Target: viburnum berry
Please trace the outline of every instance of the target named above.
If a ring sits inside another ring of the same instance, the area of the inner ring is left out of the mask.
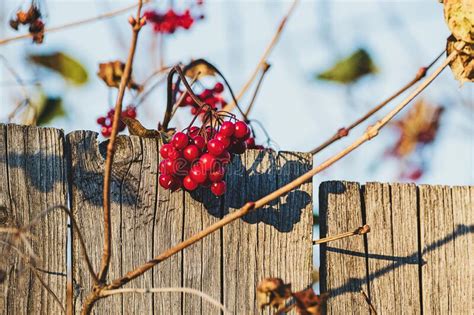
[[[97,119],[97,123],[101,126],[101,134],[105,137],[110,137],[110,136],[112,132],[112,127],[115,110],[114,109],[110,109],[107,114],[108,115],[100,117]],[[137,114],[136,113],[136,107],[132,105],[128,105],[122,112],[120,117],[136,118]],[[125,125],[122,121],[119,121],[118,128],[119,132],[124,130],[126,126]]]
[[[198,136],[200,135],[196,136],[192,139],[192,140],[195,145],[201,150],[205,148],[206,146],[205,138],[202,136]]]
[[[246,123],[242,121],[237,121],[235,124],[234,138],[243,139],[249,136],[250,131]]]
[[[227,137],[231,137],[234,133],[235,129],[235,124],[229,121],[225,121],[221,126],[220,131],[221,134]]]
[[[188,175],[189,176],[185,176],[183,180],[183,186],[186,190],[191,191],[195,190],[198,186],[199,184],[196,182]]]
[[[226,191],[226,183],[223,181],[219,181],[221,182],[213,182],[211,185],[211,191],[214,195],[219,196],[223,195]]]
[[[200,150],[195,144],[191,144],[191,145],[186,146],[183,151],[183,155],[185,159],[191,162],[197,159],[200,155]]]
[[[199,161],[205,171],[210,171],[214,165],[216,161],[216,157],[208,153],[206,153],[202,155]]]
[[[172,145],[177,149],[181,150],[185,148],[188,144],[189,143],[189,139],[187,135],[185,133],[181,132],[177,132],[173,137],[171,141]]]
[[[174,147],[170,144],[165,144],[161,146],[160,150],[160,154],[162,158],[167,159],[169,156],[169,152],[173,150],[174,151],[175,151]]]
[[[246,149],[246,144],[245,142],[240,140],[241,139],[234,139],[231,144],[230,149],[231,152],[235,154],[240,154],[244,153],[247,148]]]
[[[225,175],[225,171],[223,167],[219,165],[216,165],[209,173],[208,177],[211,182],[218,182],[222,181]]]
[[[222,131],[218,131],[220,132],[216,134],[215,139],[223,143],[225,149],[227,149],[231,143],[231,139],[222,134]]]
[[[222,93],[224,89],[224,85],[222,83],[218,82],[217,82],[214,87],[214,91],[217,93]]]
[[[225,148],[224,144],[220,141],[216,139],[210,139],[207,144],[207,148],[209,153],[216,157],[223,153],[225,149]]]
[[[189,175],[194,181],[200,184],[206,181],[207,177],[207,175],[206,173],[200,164],[195,164],[190,170]]]
[[[163,174],[162,173],[159,177],[159,182],[162,187],[166,189],[170,189],[173,185],[175,180],[171,175]]]

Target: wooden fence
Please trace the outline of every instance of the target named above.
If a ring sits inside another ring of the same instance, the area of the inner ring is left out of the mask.
[[[369,314],[375,311],[380,314],[474,314],[474,187],[454,187],[405,184],[389,184],[371,183],[361,186],[357,183],[341,182],[326,182],[321,185],[319,195],[320,199],[321,237],[347,231],[348,226],[359,226],[366,223],[370,225],[372,231],[362,237],[351,237],[321,246],[321,291],[331,291],[327,306],[327,314]]]
[[[171,193],[158,187],[159,144],[156,140],[122,136],[118,140],[113,170],[112,193],[112,232],[113,242],[112,259],[109,278],[115,278],[211,224],[248,201],[261,197],[311,168],[311,158],[309,154],[285,152],[276,153],[252,150],[234,159],[227,173],[228,192],[219,199],[206,192],[189,193],[181,191]],[[235,314],[253,314],[257,312],[255,293],[257,283],[265,277],[279,276],[292,283],[295,289],[302,289],[311,284],[312,256],[312,184],[308,183],[272,204],[229,225],[157,266],[125,287],[141,288],[188,287],[201,290],[221,302]],[[61,130],[0,124],[0,227],[24,226],[43,210],[58,204],[67,205],[71,208],[85,239],[87,249],[97,271],[102,251],[102,182],[105,145],[98,145],[96,132],[78,131],[65,136]],[[0,270],[5,272],[5,279],[0,285],[0,314],[60,314],[61,308],[44,289],[19,255],[10,246],[0,243]],[[65,304],[67,257],[67,217],[58,211],[49,216],[33,227],[31,245],[36,257],[40,275]],[[216,314],[216,308],[199,298],[179,293],[142,294],[115,295],[99,301],[94,309],[96,314]],[[75,306],[77,313],[91,283],[77,243],[74,242],[71,265],[73,270]]]
[[[366,223],[371,226],[370,234],[343,239],[321,246],[321,291],[331,292],[326,309],[329,314],[361,314],[375,311],[379,314],[470,314],[473,309],[474,257],[474,188],[371,183],[361,187],[357,183],[327,182],[320,187],[321,238],[352,230]],[[156,140],[122,136],[118,138],[112,185],[112,229],[113,245],[110,278],[115,278],[211,224],[250,200],[256,200],[311,168],[311,155],[302,153],[257,151],[252,150],[234,159],[227,172],[228,192],[219,199],[204,191],[171,193],[158,187],[159,144]],[[293,290],[300,290],[311,284],[312,256],[312,184],[307,183],[276,202],[227,226],[164,262],[126,286],[140,288],[190,287],[203,291],[224,304],[233,314],[257,314],[255,288],[264,277],[279,277],[292,284]],[[85,239],[88,252],[97,271],[102,251],[102,182],[105,145],[97,143],[97,133],[79,130],[66,136],[58,129],[0,125],[0,228],[19,227],[28,224],[43,210],[55,205],[67,205],[73,212]],[[72,270],[75,308],[77,313],[91,283],[76,241],[71,251],[67,249],[67,217],[59,212],[48,215],[31,228],[31,251],[22,239],[0,237],[0,314],[60,314],[61,308],[44,289],[30,267],[34,253],[38,275],[65,304],[67,269]],[[115,295],[99,301],[94,314],[218,314],[213,306],[197,297],[175,293]]]

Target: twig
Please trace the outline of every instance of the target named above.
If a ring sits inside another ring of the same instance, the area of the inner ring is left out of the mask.
[[[442,71],[459,53],[455,49],[447,58],[441,66],[440,66],[405,99],[395,108],[375,124],[369,127],[363,135],[349,146],[306,173],[280,188],[260,199],[254,202],[249,202],[238,210],[230,214],[203,230],[197,233],[186,240],[166,250],[162,253],[151,260],[129,272],[124,276],[117,279],[111,282],[107,289],[116,289],[136,278],[159,263],[200,240],[224,226],[242,217],[252,210],[260,208],[274,200],[284,195],[310,180],[314,176],[327,168],[353,151],[364,143],[377,136],[380,129],[384,127],[388,122],[430,84]]]
[[[363,289],[361,289],[360,292],[362,295],[364,299],[367,303],[368,304],[371,311],[371,314],[377,315],[377,312],[375,308],[371,302],[369,298],[366,293],[365,293]]]
[[[225,308],[225,306],[207,294],[201,291],[195,289],[183,287],[178,287],[174,288],[149,288],[145,289],[135,288],[120,289],[112,290],[106,290],[102,291],[100,295],[104,297],[116,294],[131,293],[139,293],[143,294],[148,293],[158,293],[179,292],[186,293],[198,296],[207,301],[221,310],[225,314],[231,314],[230,311]]]
[[[39,281],[43,287],[47,290],[47,292],[51,294],[53,298],[59,305],[64,314],[65,312],[66,314],[66,310],[57,296],[48,285],[41,277],[36,266],[35,266],[29,262],[29,257],[22,253],[20,249],[12,244],[8,242],[1,240],[0,239],[0,243],[4,244],[4,245],[8,246],[17,252],[17,253]]]
[[[282,19],[275,33],[270,42],[266,48],[264,52],[252,74],[248,80],[241,89],[236,97],[236,100],[239,101],[247,91],[252,83],[255,79],[265,63],[266,63],[269,56],[278,41],[283,30],[289,18],[297,4],[299,0],[293,0],[293,1],[286,15]],[[224,106],[223,111],[229,112],[233,110],[237,104],[233,101]]]
[[[265,76],[271,65],[265,62],[262,66],[262,71],[253,95],[248,107],[244,114],[244,118],[245,117],[248,119],[249,114],[254,104],[262,83]]]
[[[337,141],[342,138],[346,137],[350,132],[353,129],[369,118],[393,100],[410,88],[424,77],[428,71],[445,52],[444,49],[428,66],[419,68],[414,78],[397,91],[392,95],[373,108],[360,118],[347,127],[342,127],[331,137],[317,147],[309,152],[314,155],[321,151],[333,143]]]
[[[44,29],[44,33],[48,33],[55,32],[77,26],[89,23],[116,16],[126,12],[138,6],[138,4],[134,4],[123,8],[106,13],[102,14],[92,17],[72,22],[68,23],[58,26]],[[18,35],[10,38],[0,39],[0,45],[1,45],[18,40],[32,37],[32,34],[28,33],[26,34]],[[143,0],[143,5],[151,1],[149,0]]]
[[[369,225],[365,225],[360,227],[353,231],[341,233],[334,236],[327,237],[317,240],[313,240],[313,245],[326,243],[329,242],[337,240],[356,235],[362,235],[370,232],[370,227]]]
[[[104,220],[104,245],[100,268],[99,275],[98,273],[99,282],[103,282],[106,278],[110,262],[111,250],[111,241],[110,196],[110,191],[111,173],[115,149],[115,143],[117,136],[119,123],[122,110],[122,104],[126,88],[129,82],[131,75],[133,61],[136,49],[139,31],[145,22],[145,18],[141,18],[141,9],[144,2],[143,0],[139,0],[138,2],[136,18],[130,17],[129,21],[131,23],[133,32],[127,60],[121,80],[115,106],[115,110],[112,127],[112,131],[109,142],[107,145],[107,151],[105,164],[104,177],[103,202]]]
[[[22,231],[26,231],[35,225],[44,217],[55,210],[59,209],[66,213],[69,217],[72,224],[73,228],[77,234],[79,241],[82,253],[86,262],[87,267],[90,274],[93,279],[94,284],[98,284],[99,281],[93,269],[92,264],[88,255],[83,237],[81,232],[78,226],[76,221],[71,212],[67,207],[61,205],[57,205],[49,208],[45,210],[38,215],[27,225],[21,228]]]
[[[187,94],[185,91],[184,93],[182,93],[174,106],[172,111],[171,114],[170,120],[172,119],[175,114],[177,110],[181,105],[185,98]],[[197,80],[200,74],[200,72],[197,72],[189,84],[192,87]]]

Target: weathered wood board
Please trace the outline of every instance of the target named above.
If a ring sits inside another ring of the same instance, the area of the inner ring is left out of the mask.
[[[363,236],[350,237],[321,246],[321,291],[329,291],[331,295],[327,305],[327,314],[371,313],[369,302],[379,314],[472,314],[474,295],[474,187],[418,186],[411,184],[391,184],[369,183],[361,187],[357,183],[341,182],[324,182],[320,187],[321,237],[351,230],[365,223],[370,224],[371,232]]]

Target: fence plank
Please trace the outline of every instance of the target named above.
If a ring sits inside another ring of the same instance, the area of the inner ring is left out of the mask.
[[[459,236],[454,239],[454,248],[455,272],[451,281],[453,289],[453,294],[452,301],[454,314],[461,314],[466,311],[472,311],[474,308],[474,286],[472,285],[474,282],[474,236],[471,234],[474,233],[474,187],[458,187],[452,187],[452,192],[454,225],[455,231]]]
[[[362,290],[368,295],[367,284],[366,251],[364,247],[364,241],[362,237],[349,237],[321,246],[321,292],[332,292],[327,304],[327,312],[331,314],[360,314],[369,313],[369,307],[360,291]],[[331,236],[351,230],[361,226],[364,222],[359,184],[347,182],[323,182],[320,187],[320,218],[321,222],[320,231],[321,237]]]
[[[418,237],[416,233],[418,226],[416,186],[408,184],[391,184],[369,183],[365,186],[365,197],[366,221],[371,225],[371,233],[367,234],[368,249],[369,291],[372,304],[380,314],[390,310],[397,314],[412,314],[417,312],[420,308],[418,276],[419,272]]]
[[[26,127],[15,125],[0,125],[0,177],[3,182],[0,186],[0,207],[3,217],[0,227],[11,226],[19,227],[27,224],[43,211],[55,205],[67,205],[67,190],[66,167],[64,156],[64,136],[61,130],[49,128]],[[63,212],[48,214],[47,219],[43,219],[30,230],[32,237],[30,241],[32,253],[29,252],[20,240],[2,238],[18,247],[26,256],[37,255],[37,260],[30,259],[30,263],[47,272],[39,272],[42,279],[55,293],[65,306],[66,278],[66,255],[67,219]],[[0,254],[2,258],[1,269],[6,269],[6,279],[0,286],[0,314],[61,314],[61,308],[47,292],[12,247],[0,246]]]

